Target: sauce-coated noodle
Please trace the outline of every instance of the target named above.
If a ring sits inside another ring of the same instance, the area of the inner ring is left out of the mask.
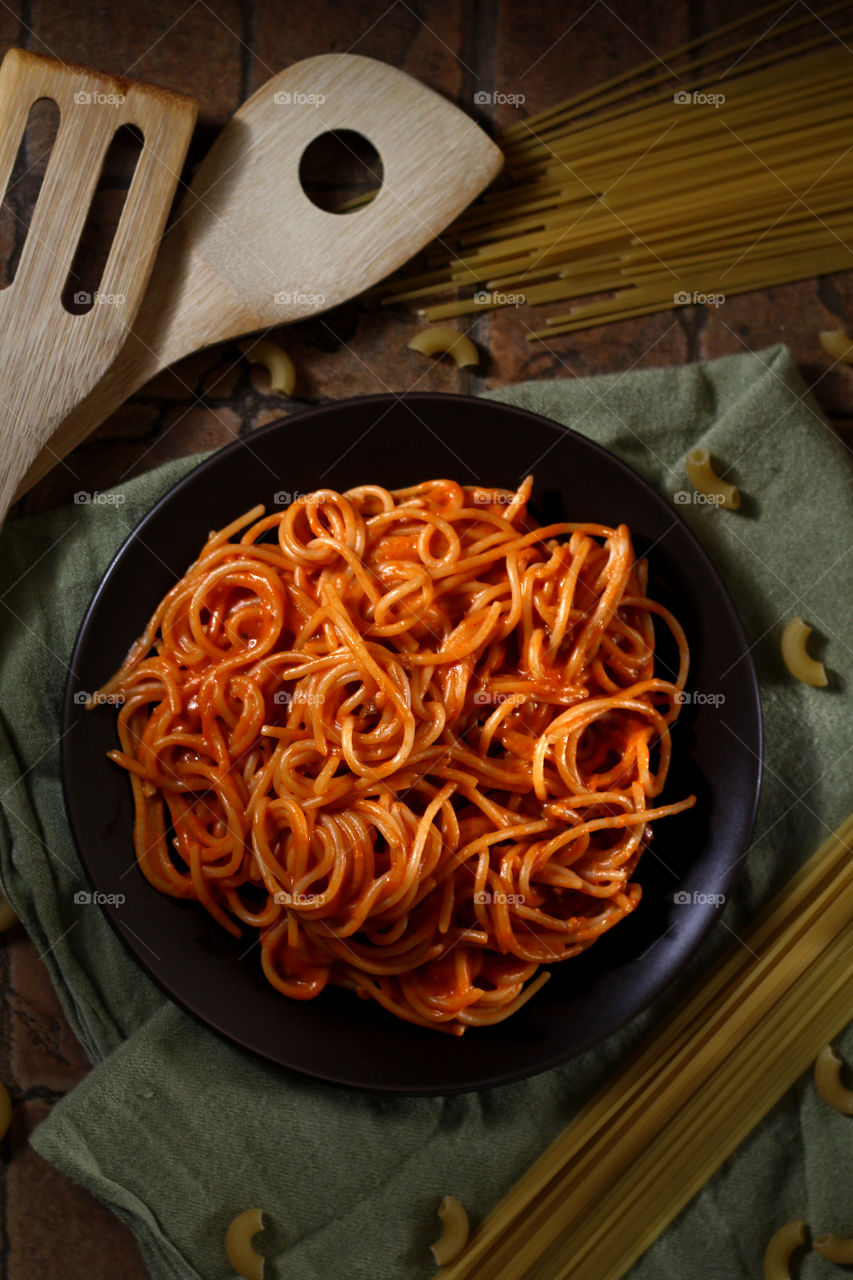
[[[642,890],[631,878],[657,818],[685,810],[695,799],[655,806],[670,767],[670,732],[687,674],[688,646],[678,621],[647,595],[648,564],[636,560],[628,527],[561,523],[538,528],[527,513],[530,478],[515,493],[437,480],[393,492],[368,484],[343,494],[321,489],[270,515],[257,508],[209,538],[196,562],[162,601],[118,674],[100,692],[124,700],[117,718],[121,747],[110,755],[129,772],[135,798],[135,850],[144,875],[162,893],[198,900],[227,931],[260,930],[262,963],[268,980],[290,998],[313,999],[330,982],[347,986],[409,1021],[454,1032],[504,1019],[548,979],[540,967],[575,956],[635,909]],[[655,671],[655,614],[671,629],[680,656],[678,672]]]

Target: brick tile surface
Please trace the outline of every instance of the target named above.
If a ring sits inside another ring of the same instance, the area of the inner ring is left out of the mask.
[[[4,991],[11,1011],[10,1062],[10,1078],[18,1092],[25,1097],[30,1090],[48,1090],[59,1093],[71,1088],[89,1068],[88,1058],[67,1023],[45,966],[33,953],[33,949],[22,927],[17,927],[3,944],[10,964]]]
[[[17,1104],[10,1137],[6,1193],[6,1220],[5,1263],[7,1275],[19,1280],[90,1280],[95,1277],[113,1280],[143,1280],[148,1275],[132,1233],[108,1208],[54,1170],[28,1144],[28,1136],[48,1112],[45,1102],[35,1100]]]

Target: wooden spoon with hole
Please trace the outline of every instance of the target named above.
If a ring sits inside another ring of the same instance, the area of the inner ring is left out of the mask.
[[[58,429],[19,485],[19,497],[154,374],[195,350],[240,335],[302,319],[352,298],[392,272],[433,238],[498,174],[504,158],[498,148],[464,112],[398,69],[362,56],[334,54],[308,58],[271,79],[236,112],[200,166],[173,224],[164,237],[148,289],[123,350],[97,386]],[[325,132],[344,129],[361,132],[378,151],[383,165],[383,183],[374,200],[349,214],[328,213],[316,207],[306,196],[299,179],[299,162],[308,144]]]

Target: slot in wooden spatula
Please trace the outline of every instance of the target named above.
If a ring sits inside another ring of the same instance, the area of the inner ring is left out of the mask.
[[[163,243],[146,296],[128,342],[102,381],[62,426],[20,486],[23,493],[157,371],[193,351],[221,340],[305,318],[352,298],[394,270],[437,235],[499,173],[503,154],[478,126],[458,108],[396,68],[356,55],[332,54],[308,58],[274,77],[240,107],[205,158]],[[374,145],[383,163],[383,183],[375,198],[356,212],[337,214],[317,209],[303,190],[298,171],[305,148],[321,134],[343,129],[360,132]]]
[[[97,383],[121,349],[142,300],[195,121],[196,105],[192,100],[157,87],[130,82],[13,48],[0,65],[0,192],[6,191],[32,104],[41,99],[52,99],[60,109],[59,127],[13,281],[0,295],[0,517],[1,522],[25,473],[58,425]],[[122,125],[135,125],[143,135],[143,143],[94,303],[86,314],[70,315],[61,299],[110,142]]]

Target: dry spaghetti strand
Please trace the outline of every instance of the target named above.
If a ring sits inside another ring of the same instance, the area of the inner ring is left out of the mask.
[[[544,320],[529,319],[525,335],[530,342],[693,303],[721,306],[726,297],[851,267],[853,154],[848,141],[853,123],[853,68],[845,42],[853,31],[825,20],[844,6],[836,2],[819,12],[782,4],[776,21],[729,41],[731,31],[759,20],[761,11],[747,14],[679,48],[517,123],[498,140],[507,160],[503,174],[411,265],[373,291],[383,304],[408,303],[429,321],[441,321],[496,308],[550,305]]]
[[[195,563],[162,601],[120,670],[99,692],[120,704],[115,761],[129,772],[135,799],[134,849],[145,877],[164,894],[196,900],[228,931],[259,930],[263,971],[274,986],[292,999],[313,999],[329,982],[349,987],[403,1019],[455,1033],[508,1017],[548,979],[542,966],[577,955],[636,908],[642,890],[632,877],[656,818],[678,813],[695,803],[659,804],[670,760],[670,727],[678,713],[688,665],[687,643],[678,621],[647,595],[647,564],[636,559],[628,528],[565,522],[538,528],[527,513],[531,477],[515,493],[437,479],[393,492],[368,484],[342,494],[322,489],[269,516],[258,507],[209,538]],[[678,672],[656,671],[654,615],[670,627],[680,655]]]

